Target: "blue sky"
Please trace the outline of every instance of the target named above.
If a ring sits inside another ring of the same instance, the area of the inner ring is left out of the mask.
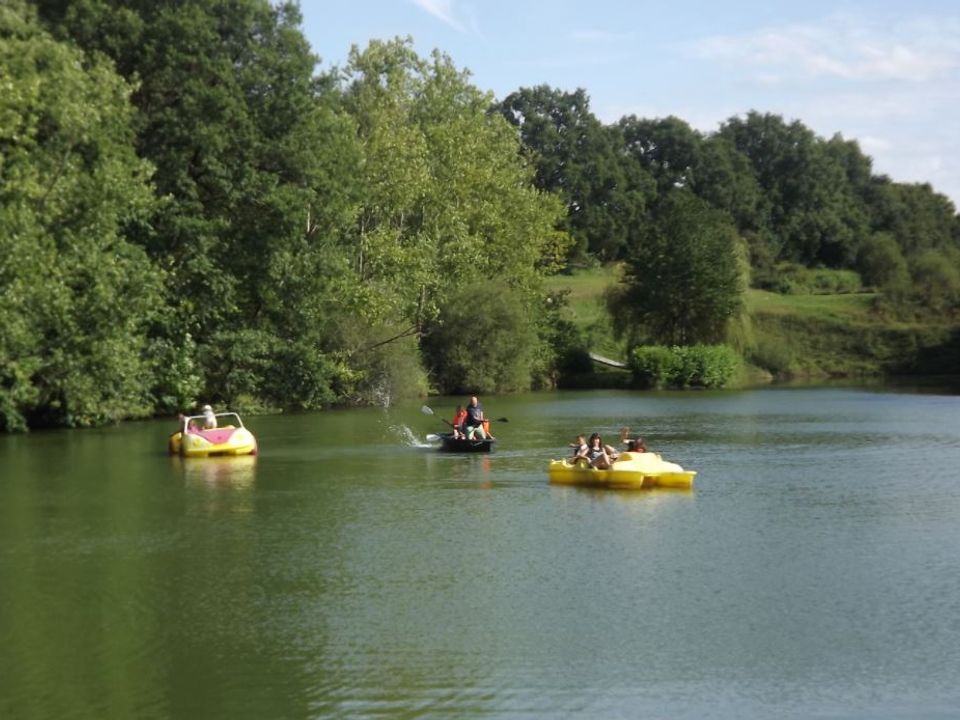
[[[928,182],[960,206],[960,1],[934,0],[858,2],[694,1],[558,0],[549,3],[497,0],[353,0],[349,2],[301,1],[306,35],[325,68],[345,62],[351,45],[365,46],[370,39],[410,35],[423,57],[436,47],[449,55],[456,66],[470,70],[475,84],[501,98],[518,88],[546,84],[562,90],[586,89],[594,113],[606,123],[628,114],[651,118],[676,115],[702,131],[714,131],[723,120],[755,109],[799,120],[824,138],[838,132],[859,142],[863,151],[874,159],[874,171],[902,182]]]

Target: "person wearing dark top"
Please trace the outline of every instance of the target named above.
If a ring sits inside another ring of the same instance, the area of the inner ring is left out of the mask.
[[[466,410],[467,416],[464,424],[465,434],[468,439],[487,439],[487,433],[484,428],[484,415],[483,410],[476,396],[472,396]]]
[[[600,435],[595,432],[590,437],[586,456],[592,467],[603,470],[610,468],[618,456],[615,450],[611,447],[604,444]]]

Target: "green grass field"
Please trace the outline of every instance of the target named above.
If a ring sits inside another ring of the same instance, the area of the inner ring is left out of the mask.
[[[749,288],[744,298],[749,319],[747,335],[741,338],[740,346],[748,360],[775,373],[824,375],[875,374],[912,366],[923,353],[936,352],[936,346],[952,329],[940,321],[914,322],[894,321],[873,312],[875,297],[872,293],[825,295],[785,295]],[[569,290],[567,316],[585,335],[591,351],[619,360],[626,359],[627,347],[613,337],[613,326],[604,303],[604,292],[619,280],[619,266],[608,266],[549,278],[545,283],[549,290]]]
[[[799,315],[832,320],[847,319],[868,320],[871,307],[876,296],[872,293],[843,294],[839,295],[786,295],[750,288],[745,295],[746,308],[750,314],[762,313]]]
[[[590,350],[615,359],[623,359],[626,351],[623,343],[615,339],[611,322],[604,300],[605,291],[619,280],[619,266],[608,266],[589,270],[578,271],[570,275],[558,275],[548,278],[545,283],[546,288],[553,291],[568,290],[566,318],[571,321],[586,334],[590,342]]]
[[[876,294],[865,293],[834,295],[783,295],[762,290],[750,289],[745,293],[746,306],[749,314],[766,313],[777,315],[794,315],[814,319],[871,322],[870,309]],[[569,311],[568,318],[584,329],[588,329],[596,323],[609,323],[603,296],[607,289],[619,281],[619,266],[609,266],[583,271],[579,271],[571,275],[557,275],[547,279],[545,283],[548,290],[568,290]]]

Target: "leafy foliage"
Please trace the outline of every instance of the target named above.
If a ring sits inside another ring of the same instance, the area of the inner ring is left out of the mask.
[[[630,355],[630,365],[636,380],[644,386],[657,388],[670,387],[681,388],[694,386],[708,388],[721,388],[728,384],[735,374],[740,363],[738,354],[726,345],[696,345],[687,347],[637,346]]]
[[[737,236],[727,217],[686,190],[675,190],[667,196],[658,208],[655,220],[648,228],[644,242],[634,249],[626,264],[623,285],[610,299],[611,312],[622,321],[620,327],[634,337],[675,345],[685,345],[722,340],[728,322],[740,312],[742,290],[737,257]]]
[[[529,388],[537,339],[536,330],[524,305],[523,296],[501,283],[467,285],[452,296],[424,337],[424,349],[437,389],[445,393],[479,392],[483,393],[508,392]]]
[[[582,89],[567,94],[543,85],[533,88],[523,88],[507,96],[496,108],[517,129],[524,146],[530,150],[537,169],[536,187],[560,195],[566,203],[567,211],[566,227],[575,242],[572,259],[582,263],[589,253],[603,260],[620,259],[628,247],[654,193],[653,183],[648,173],[640,166],[626,161],[619,150],[624,142],[616,128],[605,128],[589,110],[589,100]]]
[[[31,424],[81,426],[150,413],[147,389],[151,371],[142,334],[159,301],[159,273],[140,248],[124,240],[124,229],[143,220],[152,208],[148,165],[134,154],[128,98],[130,89],[103,58],[89,59],[41,30],[28,6],[16,3],[0,10],[0,118],[0,364],[0,427],[16,430]]]
[[[374,42],[352,51],[346,66],[318,75],[295,3],[261,0],[7,0],[0,8],[0,429],[47,425],[88,425],[182,409],[201,397],[242,407],[311,409],[426,391],[427,373],[439,389],[486,391],[555,386],[562,375],[587,368],[587,349],[617,350],[612,324],[628,341],[680,346],[727,340],[771,365],[796,368],[805,356],[780,347],[777,334],[741,315],[741,295],[747,284],[793,293],[879,291],[871,307],[875,317],[950,322],[960,314],[960,223],[953,203],[926,184],[903,184],[875,174],[856,141],[818,137],[802,123],[755,112],[731,118],[714,133],[701,133],[679,118],[625,118],[606,126],[590,111],[588,95],[543,86],[520,89],[498,102],[441,52],[420,58],[408,38]],[[623,261],[623,280],[604,312],[591,305],[586,329],[569,321],[563,296],[543,290],[545,275],[598,261]],[[926,338],[881,340],[873,333],[861,344],[886,367],[933,367],[906,356],[933,353]],[[688,357],[677,376],[699,378],[706,372]]]

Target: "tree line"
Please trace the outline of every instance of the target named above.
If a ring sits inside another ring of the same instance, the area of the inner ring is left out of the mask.
[[[606,126],[591,113],[586,94],[542,87],[519,90],[501,101],[482,91],[442,52],[421,58],[408,39],[380,40],[352,50],[344,66],[318,72],[296,4],[251,0],[7,0],[0,16],[0,429],[86,425],[177,412],[202,399],[251,410],[310,409],[437,391],[508,392],[555,383],[575,329],[561,319],[562,298],[544,292],[542,278],[586,263],[623,261],[626,282],[611,302],[631,309],[624,330],[642,340],[689,344],[720,339],[748,284],[775,288],[785,278],[784,265],[849,270],[902,305],[954,312],[960,297],[960,231],[954,206],[926,185],[903,185],[873,174],[869,160],[851,140],[819,138],[800,123],[755,113],[729,120],[714,134],[701,134],[679,119],[643,120],[631,116]]]

